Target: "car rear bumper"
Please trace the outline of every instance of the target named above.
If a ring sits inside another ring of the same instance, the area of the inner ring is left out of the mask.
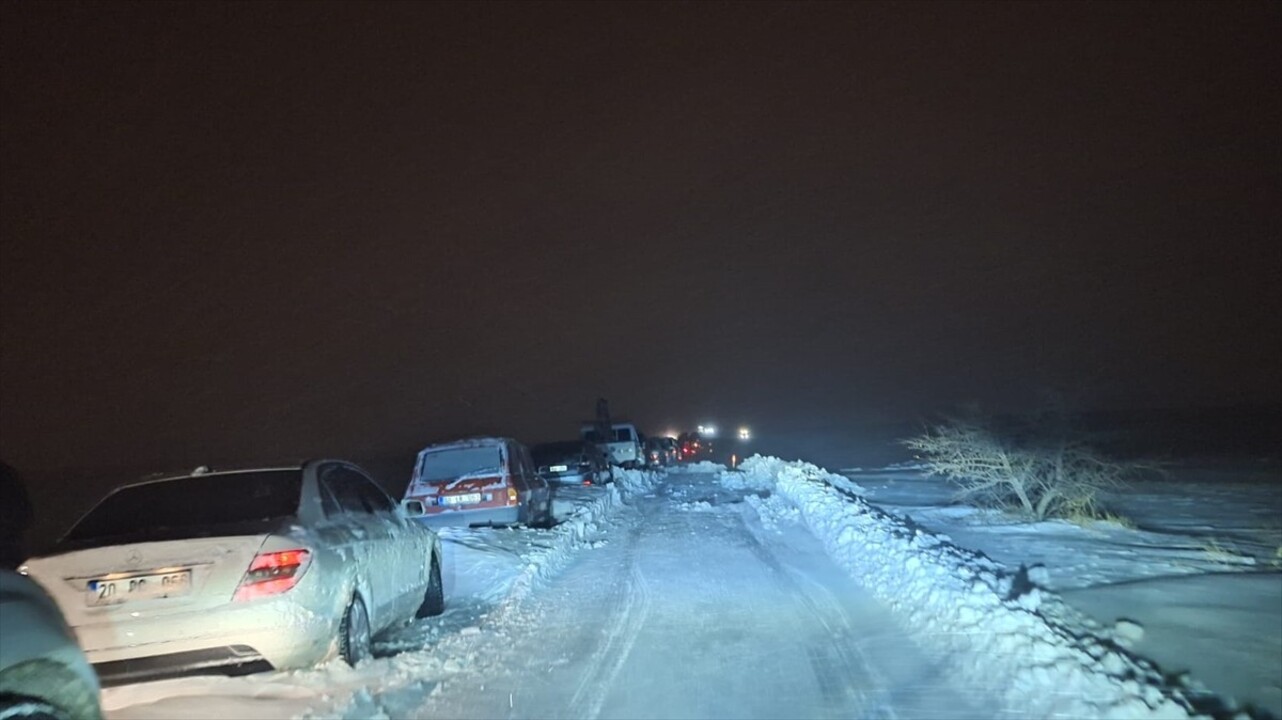
[[[76,632],[86,650],[86,655],[105,684],[115,684],[194,674],[243,673],[269,669],[284,669],[309,667],[330,657],[335,651],[339,618],[315,612],[282,597],[264,601],[226,606],[212,610],[151,618],[144,626],[114,626],[110,623],[77,627]]]
[[[570,484],[581,484],[587,481],[597,482],[592,471],[572,471],[564,473],[548,473],[543,476],[549,483]]]
[[[255,649],[245,645],[230,645],[173,653],[145,656],[98,663],[93,666],[103,687],[108,687],[131,683],[177,678],[201,674],[223,674],[235,676],[271,670],[275,667]]]
[[[451,509],[415,517],[413,519],[428,527],[434,528],[441,527],[503,525],[518,524],[521,520],[520,505],[494,508],[463,509],[459,510]]]

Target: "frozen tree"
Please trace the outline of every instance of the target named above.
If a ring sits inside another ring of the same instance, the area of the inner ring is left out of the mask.
[[[954,419],[929,426],[921,435],[903,441],[904,445],[918,453],[933,474],[947,478],[959,487],[959,498],[979,505],[1014,510],[1038,519],[1053,517],[1100,517],[1099,491],[1118,487],[1126,478],[1152,466],[1109,459],[1066,431],[1057,432],[1048,439],[1033,438],[1016,441],[1013,434],[1007,436],[994,431],[989,424],[977,419]]]

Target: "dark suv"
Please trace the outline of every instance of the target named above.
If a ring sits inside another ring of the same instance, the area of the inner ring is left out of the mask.
[[[587,441],[578,440],[571,441],[547,443],[534,446],[531,451],[535,466],[540,476],[550,483],[594,485],[607,483],[613,479],[613,475],[606,452],[599,445]]]

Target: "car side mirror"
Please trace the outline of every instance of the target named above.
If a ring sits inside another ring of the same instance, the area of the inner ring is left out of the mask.
[[[417,517],[425,515],[426,511],[424,503],[420,500],[414,499],[407,499],[402,501],[400,506],[403,513],[406,517]]]

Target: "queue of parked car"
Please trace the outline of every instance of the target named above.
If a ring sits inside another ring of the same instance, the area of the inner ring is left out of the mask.
[[[0,569],[0,714],[52,719],[99,720],[98,687],[201,673],[243,674],[265,670],[303,668],[337,657],[353,665],[370,656],[373,638],[388,629],[445,611],[441,542],[434,529],[444,526],[551,526],[554,486],[607,484],[614,480],[614,468],[660,467],[682,460],[682,446],[675,437],[648,438],[631,423],[613,423],[607,437],[585,424],[578,439],[527,446],[511,438],[475,438],[428,446],[418,453],[401,501],[396,503],[362,468],[341,460],[315,460],[295,465],[213,471],[207,469],[120,486],[92,507],[47,553]],[[20,502],[5,496],[4,507],[29,507],[23,494]],[[6,465],[3,488],[17,480]]]

